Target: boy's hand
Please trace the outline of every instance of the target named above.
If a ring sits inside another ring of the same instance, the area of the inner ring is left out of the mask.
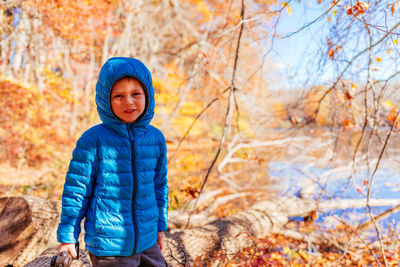
[[[162,232],[158,232],[158,238],[157,243],[159,246],[161,251],[163,248],[163,234]]]
[[[59,248],[58,251],[59,254],[61,251],[65,251],[69,252],[72,257],[72,258],[77,259],[77,252],[75,248],[75,244],[73,243],[62,243]]]

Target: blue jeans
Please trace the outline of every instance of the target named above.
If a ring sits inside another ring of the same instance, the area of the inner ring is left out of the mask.
[[[139,254],[135,254],[131,256],[97,256],[93,254],[89,253],[92,264],[93,267],[131,267],[146,266],[163,267],[167,266],[164,258],[161,253],[160,249],[157,243],[155,245]]]

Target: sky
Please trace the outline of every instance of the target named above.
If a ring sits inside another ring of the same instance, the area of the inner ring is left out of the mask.
[[[281,86],[285,89],[294,89],[305,88],[333,81],[351,58],[367,46],[366,40],[368,39],[365,31],[357,38],[359,27],[354,27],[355,23],[362,24],[357,20],[353,21],[352,30],[343,45],[343,50],[338,51],[343,55],[341,64],[336,68],[334,63],[339,62],[335,56],[335,62],[328,58],[327,36],[336,39],[328,29],[333,23],[328,21],[328,16],[324,16],[317,22],[294,34],[287,38],[275,38],[273,43],[274,51],[270,56],[281,75]],[[318,5],[316,0],[295,1],[290,2],[291,12],[283,12],[277,30],[278,35],[285,36],[297,31],[322,15],[330,7],[330,2],[325,1]],[[373,49],[372,74],[372,79],[384,79],[390,76],[396,71],[400,71],[400,65],[398,61],[400,54],[400,48],[390,42],[384,46],[378,46]],[[389,2],[384,1],[377,8],[379,12],[371,13],[375,16],[364,17],[377,28],[370,28],[374,43],[385,34],[384,30],[393,26],[400,18],[400,8],[396,7],[394,14],[390,14]],[[356,83],[365,81],[368,55],[364,53],[350,69],[352,74],[357,73],[350,77]],[[392,36],[392,41],[400,37],[399,28]],[[328,13],[333,22],[337,17],[332,14],[336,7]],[[382,30],[377,30],[378,26]],[[383,60],[378,61],[379,57]]]
[[[325,17],[319,21],[300,31],[286,38],[275,38],[273,42],[274,51],[271,55],[271,58],[275,63],[282,75],[283,82],[285,89],[294,89],[302,87],[313,75],[307,71],[309,60],[318,55],[321,44],[321,32],[327,32],[326,25],[327,18]],[[315,1],[300,2],[294,1],[290,4],[291,14],[287,12],[283,12],[278,25],[277,32],[284,37],[292,33],[297,31],[320,16],[325,10],[322,5],[317,5]],[[324,77],[319,78],[328,79],[328,75]]]

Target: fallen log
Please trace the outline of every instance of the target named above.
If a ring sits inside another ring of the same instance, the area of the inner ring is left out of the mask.
[[[253,240],[249,238],[237,237],[242,233],[248,233],[255,238],[265,237],[269,233],[276,232],[288,222],[288,217],[297,216],[305,216],[317,207],[316,202],[312,200],[293,198],[276,198],[278,199],[264,201],[257,203],[249,209],[238,213],[232,216],[215,220],[205,225],[189,229],[176,229],[166,233],[166,247],[163,253],[169,265],[173,266],[177,266],[189,264],[197,257],[214,251],[223,250],[228,255],[236,252],[246,246],[252,245]]]
[[[57,251],[58,243],[56,239],[56,230],[59,222],[61,207],[61,202],[48,200],[35,197],[23,196],[25,197],[10,197],[0,198],[0,266],[50,266],[50,261],[52,256],[56,255]],[[82,260],[74,262],[73,266],[90,266],[87,256],[83,250],[81,250]]]
[[[325,202],[318,203],[311,199],[303,199],[292,197],[281,197],[276,199],[261,201],[245,211],[239,212],[232,216],[217,219],[189,229],[173,229],[165,232],[165,240],[163,254],[170,266],[179,266],[189,264],[199,256],[218,250],[222,250],[228,254],[235,253],[242,248],[253,244],[253,240],[240,233],[247,233],[256,238],[262,238],[271,233],[280,233],[291,217],[301,216],[305,217],[314,212],[320,207],[336,208],[332,201],[322,204]],[[56,236],[56,230],[59,220],[61,203],[32,197],[24,197],[14,201],[25,208],[13,208],[9,199],[0,203],[9,203],[0,207],[1,214],[10,214],[3,219],[0,215],[0,233],[7,230],[13,232],[11,225],[21,221],[26,223],[22,230],[14,231],[15,237],[7,237],[8,241],[4,241],[2,247],[8,248],[6,243],[16,246],[16,241],[20,242],[17,250],[10,250],[7,262],[0,261],[1,264],[16,266],[46,266],[50,261],[51,256],[55,254],[57,245]],[[79,261],[74,261],[74,266],[91,266],[85,254],[81,251],[83,258]],[[369,204],[383,204],[399,203],[395,200],[371,200]],[[335,245],[325,238],[320,238],[321,240],[314,239],[311,241],[326,245]],[[18,218],[11,215],[16,212],[21,214]],[[343,202],[338,201],[338,207],[343,208]],[[352,206],[356,205],[347,199],[348,205]],[[21,199],[25,200],[27,204],[21,204]],[[355,200],[357,206],[362,204]],[[28,218],[30,213],[31,223]],[[20,211],[27,208],[25,212]]]
[[[32,221],[32,212],[27,201],[21,197],[16,197],[14,198],[4,198],[0,199],[0,263],[5,263],[13,261],[20,251],[28,245],[29,240],[34,233],[34,229]]]
[[[57,245],[56,236],[56,228],[58,224],[61,206],[59,202],[52,201],[33,197],[6,197],[0,199],[0,235],[8,237],[2,240],[0,248],[0,265],[22,266],[36,258],[46,249]]]
[[[352,199],[323,201],[319,203],[310,199],[304,199],[292,197],[272,199],[260,202],[245,211],[240,212],[230,217],[210,221],[204,221],[204,225],[195,227],[190,229],[175,229],[166,233],[167,247],[164,255],[171,266],[176,266],[188,264],[199,256],[204,255],[217,250],[223,250],[227,255],[235,253],[244,247],[252,245],[253,240],[242,235],[242,237],[237,237],[241,233],[248,233],[255,238],[262,238],[271,233],[284,234],[296,239],[306,240],[329,249],[341,250],[344,246],[343,244],[328,235],[315,234],[307,235],[303,233],[291,231],[284,228],[290,217],[306,217],[319,210],[355,208],[365,207],[366,203],[364,199]],[[397,205],[400,201],[399,199],[370,199],[370,206],[392,206]],[[199,223],[198,217],[195,224]]]

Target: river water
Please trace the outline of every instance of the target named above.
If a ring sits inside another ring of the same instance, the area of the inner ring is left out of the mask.
[[[341,171],[340,169],[320,168],[308,163],[292,163],[275,161],[269,163],[269,175],[275,182],[274,188],[282,195],[287,196],[300,196],[305,194],[314,199],[324,200],[347,199],[366,199],[368,187],[372,174],[366,170],[358,171],[350,177],[351,171],[345,176],[346,169]],[[378,199],[400,199],[400,172],[387,165],[378,169],[374,177],[371,192],[371,198]],[[326,228],[333,228],[337,226],[339,222],[334,216],[337,216],[354,226],[369,220],[369,216],[367,208],[353,208],[343,210],[341,209],[326,211],[325,215],[320,213],[316,221]],[[379,221],[380,228],[385,229],[389,228],[394,229],[400,223],[400,212],[396,212],[385,219]],[[379,214],[393,207],[373,207],[373,212],[374,216]]]
[[[359,147],[355,164],[352,159],[355,148],[360,136],[360,132],[344,132],[309,129],[303,130],[300,135],[308,137],[310,141],[298,144],[291,144],[280,149],[288,152],[278,158],[271,159],[268,164],[268,175],[272,180],[275,188],[280,195],[287,196],[301,196],[319,200],[366,199],[368,187],[373,176],[370,199],[400,199],[400,132],[393,132],[374,176],[373,173],[386,138],[388,130],[383,128],[380,133],[372,135],[370,139],[364,138]],[[320,213],[316,221],[326,228],[335,228],[339,223],[337,217],[354,226],[370,220],[367,207],[350,209],[324,211],[324,215]],[[378,221],[381,230],[390,228],[400,230],[400,212],[396,212],[384,219]],[[392,207],[372,207],[373,215],[375,216],[391,208]],[[365,154],[370,155],[366,159]],[[300,136],[296,132],[295,136]]]

